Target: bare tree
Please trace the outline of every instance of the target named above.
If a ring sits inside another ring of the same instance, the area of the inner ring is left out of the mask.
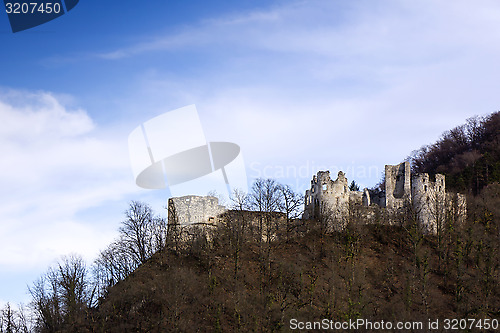
[[[261,212],[274,212],[279,211],[280,197],[279,191],[280,185],[279,183],[272,179],[264,179],[260,178],[254,181],[252,186],[252,190],[250,196],[250,202],[254,209]]]
[[[48,272],[40,277],[29,290],[32,297],[32,306],[35,312],[37,318],[36,323],[37,328],[41,331],[51,332],[59,330],[62,325],[62,315],[60,295],[60,287],[57,280],[57,272],[50,268]]]
[[[261,240],[264,238],[269,243],[277,228],[274,224],[270,214],[268,213],[277,212],[280,210],[280,203],[281,199],[280,190],[280,184],[272,179],[266,179],[258,178],[253,184],[250,196],[250,203],[252,208],[256,211],[260,212],[262,214],[259,218],[259,232]]]
[[[292,220],[297,219],[301,216],[303,212],[304,198],[302,194],[294,192],[292,188],[288,185],[283,185],[279,184],[279,191],[281,198],[279,205],[281,212],[285,213],[286,217],[286,237],[288,241],[291,230],[292,228]]]
[[[97,287],[97,294],[100,296],[105,296],[109,288],[126,277],[136,269],[139,264],[130,256],[125,242],[119,239],[111,243],[105,250],[101,251],[98,257],[94,262],[93,271],[94,282]]]
[[[37,317],[36,324],[39,331],[44,332],[53,332],[62,330],[66,327],[71,327],[75,329],[84,323],[87,310],[92,302],[94,295],[94,290],[89,281],[86,265],[81,257],[76,255],[73,255],[63,258],[57,265],[51,268],[35,282],[33,286],[29,288],[32,298],[32,306]]]
[[[99,254],[98,258],[94,261],[93,270],[94,283],[96,287],[96,294],[100,297],[105,296],[109,288],[126,277],[155,253],[161,250],[165,247],[167,240],[167,223],[165,219],[159,216],[155,216],[150,206],[141,202],[132,201],[129,208],[125,213],[126,217],[119,230],[120,234],[119,238],[114,241],[104,250]]]
[[[220,193],[215,190],[212,190],[207,193],[207,196],[211,196],[217,198],[218,200],[219,205],[227,206],[226,205],[227,203],[226,196]]]
[[[231,206],[230,204],[231,209],[236,210],[242,211],[250,209],[251,205],[251,201],[250,203],[251,198],[247,193],[240,189],[234,189],[232,193],[231,200]]]
[[[182,231],[183,233],[182,227],[179,222],[179,217],[176,209],[174,204],[170,204],[172,199],[169,199],[169,203],[167,207],[168,211],[167,239],[167,244],[169,248],[173,248],[176,252],[180,250],[180,244],[182,237]]]
[[[145,262],[153,253],[152,244],[152,237],[150,230],[154,219],[152,209],[146,204],[136,201],[132,201],[128,210],[125,212],[126,218],[122,223],[122,227],[119,228],[123,243],[126,244],[126,248],[133,260],[138,264]]]
[[[0,310],[0,333],[27,333],[31,331],[31,326],[26,318],[26,314],[24,309],[21,305],[17,310],[13,309],[9,303],[7,303],[4,308],[5,309]]]
[[[231,198],[231,203],[230,208],[234,211],[230,212],[227,212],[223,215],[222,224],[224,234],[227,236],[234,261],[234,278],[237,279],[237,277],[239,266],[240,253],[242,248],[242,243],[247,239],[248,219],[247,211],[250,207],[250,196],[245,192],[240,189],[234,189]]]
[[[60,290],[60,297],[63,306],[62,309],[66,316],[71,320],[88,307],[92,302],[94,295],[93,287],[89,283],[87,277],[87,270],[86,265],[81,256],[72,255],[68,257],[63,257],[62,262],[58,264],[58,282],[61,287]]]
[[[165,247],[167,240],[167,234],[168,224],[165,218],[159,216],[155,216],[151,222],[149,230],[150,235],[151,235],[150,239],[150,243],[149,247],[151,252],[151,255],[161,250]]]

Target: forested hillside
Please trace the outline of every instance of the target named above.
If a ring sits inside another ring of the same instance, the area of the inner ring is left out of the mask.
[[[415,172],[423,172],[432,174],[441,173],[446,175],[447,187],[464,192],[471,192],[476,195],[485,186],[491,183],[500,182],[500,111],[485,117],[475,117],[468,119],[466,124],[457,127],[444,133],[436,143],[424,146],[412,154],[411,159],[412,165]]]
[[[290,320],[317,321],[325,318],[336,322],[357,319],[392,322],[411,321],[427,323],[429,319],[461,318],[483,320],[500,320],[500,126],[500,112],[486,117],[469,119],[467,124],[446,132],[438,142],[424,147],[412,155],[412,166],[416,172],[446,173],[448,187],[467,193],[468,217],[462,226],[452,219],[446,221],[446,228],[436,236],[421,234],[415,212],[410,209],[396,216],[396,225],[386,225],[383,216],[368,226],[360,215],[349,215],[346,231],[334,232],[327,224],[333,219],[303,220],[296,218],[302,203],[302,195],[272,180],[257,180],[249,194],[236,192],[231,205],[233,209],[211,233],[209,241],[203,234],[192,233],[192,237],[182,242],[172,238],[164,219],[154,214],[147,204],[134,202],[127,211],[118,238],[103,251],[90,268],[76,255],[63,259],[31,286],[33,319],[28,316],[29,311],[13,311],[10,307],[4,308],[0,321],[0,332],[23,332],[29,329],[39,332],[268,332],[291,331]],[[272,212],[282,212],[280,231],[273,237],[261,237],[277,220],[270,218]],[[261,219],[256,231],[248,227],[248,210]],[[422,332],[426,330],[412,329],[403,332]]]

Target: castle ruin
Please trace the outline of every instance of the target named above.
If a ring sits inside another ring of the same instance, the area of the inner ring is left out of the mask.
[[[211,232],[218,222],[220,217],[226,210],[225,206],[219,205],[218,198],[210,196],[202,196],[188,195],[190,196],[173,197],[168,200],[168,229],[167,234],[170,241],[185,243],[186,242],[195,240],[202,236],[209,241],[211,238]]]
[[[212,224],[218,217],[220,215],[226,211],[226,207],[219,205],[218,198],[211,196],[199,196],[191,195],[187,196],[170,198],[168,201],[168,224],[176,224],[182,226],[197,224]]]
[[[375,216],[382,216],[383,223],[394,224],[397,220],[396,215],[410,212],[415,215],[422,232],[426,234],[435,234],[450,220],[462,223],[466,216],[466,199],[463,194],[446,192],[445,176],[437,173],[433,178],[428,174],[412,174],[409,162],[404,162],[397,165],[385,165],[385,179],[383,190],[377,191],[365,189],[362,191],[350,190],[346,176],[341,170],[336,180],[332,180],[329,171],[319,171],[312,179],[310,189],[306,191],[305,198],[303,219],[329,219],[332,230],[344,230],[354,210],[358,213],[358,219],[367,223],[375,222]],[[208,196],[184,196],[171,198],[168,202],[168,220],[169,230],[174,229],[183,233],[194,233],[200,230],[207,235],[211,229],[221,222],[225,218],[236,218],[225,213],[230,212],[224,206],[220,205],[216,197]],[[251,224],[261,225],[262,213],[252,212],[247,212],[247,218]],[[273,238],[279,228],[274,228],[276,230],[260,236]]]
[[[388,216],[387,223],[393,223],[389,216],[401,213],[404,209],[411,208],[416,215],[422,232],[428,234],[436,234],[447,218],[454,218],[461,223],[466,217],[466,200],[463,194],[445,192],[445,176],[437,173],[434,180],[427,174],[416,174],[412,175],[409,162],[404,162],[397,165],[385,165],[385,183],[383,191],[370,191],[366,188],[362,191],[351,191],[344,173],[340,171],[335,181],[331,180],[329,171],[319,171],[313,178],[311,182],[311,189],[306,191],[305,200],[304,219],[328,217],[334,221],[333,229],[340,230],[345,228],[350,211],[354,207],[364,209],[364,216],[369,222],[373,217],[374,209],[381,209]]]
[[[201,196],[189,195],[191,196],[175,197],[168,199],[168,232],[170,239],[175,238],[181,242],[192,241],[201,237],[209,241],[211,240],[213,229],[222,223],[229,222],[239,224],[244,228],[248,236],[256,239],[260,239],[265,242],[275,239],[280,234],[285,232],[282,230],[286,225],[286,214],[278,212],[267,212],[236,210],[229,210],[224,206],[219,204],[218,198],[211,196]]]

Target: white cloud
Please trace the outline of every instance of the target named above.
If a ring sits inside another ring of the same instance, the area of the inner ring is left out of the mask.
[[[121,210],[104,214],[93,214],[92,209],[105,205],[111,205],[123,199],[125,195],[136,192],[129,167],[126,136],[103,134],[84,110],[66,108],[55,95],[45,92],[6,91],[0,94],[0,118],[3,122],[0,132],[0,151],[2,155],[0,162],[0,225],[0,250],[3,254],[0,259],[1,271],[40,269],[61,255],[72,252],[80,253],[89,260],[114,237],[116,226],[122,214]],[[105,220],[111,216],[117,220]],[[87,214],[84,219],[80,214]]]
[[[0,137],[5,140],[25,142],[30,141],[41,135],[47,136],[46,139],[58,140],[59,139],[78,136],[86,133],[93,129],[94,126],[91,120],[83,110],[79,109],[67,112],[54,95],[48,93],[42,92],[35,93],[31,92],[10,91],[1,94],[0,107],[1,116],[5,124],[0,129]]]
[[[131,84],[130,94],[110,97],[122,101],[121,107],[140,122],[169,110],[196,103],[207,140],[212,141],[230,141],[240,145],[247,164],[255,166],[278,173],[286,167],[301,172],[297,188],[308,184],[313,169],[325,166],[375,166],[382,171],[384,163],[397,163],[414,149],[436,140],[442,132],[464,122],[470,116],[498,110],[498,87],[500,48],[500,2],[495,0],[419,1],[394,0],[384,1],[312,1],[283,1],[269,8],[206,20],[195,25],[173,29],[153,36],[147,31],[139,43],[101,52],[91,50],[68,61],[85,64],[90,54],[117,67],[124,58],[131,58],[121,64]],[[0,270],[42,265],[65,252],[93,253],[113,235],[115,229],[100,223],[111,218],[116,226],[125,207],[102,214],[102,206],[114,205],[128,194],[147,196],[160,210],[164,201],[155,193],[136,190],[129,167],[125,131],[109,133],[95,124],[85,110],[69,107],[64,98],[45,92],[8,91],[0,94],[0,171],[0,252],[8,254],[0,257]],[[368,186],[373,185],[379,175],[371,175],[360,181]],[[64,63],[64,56],[52,60]]]
[[[176,103],[171,109],[196,102],[208,140],[232,141],[241,145],[247,164],[257,161],[263,166],[274,164],[304,164],[308,162],[324,165],[377,165],[382,171],[384,163],[397,163],[421,145],[433,142],[444,131],[463,122],[475,113],[484,114],[498,109],[497,80],[500,73],[497,63],[500,53],[500,36],[497,32],[500,24],[500,3],[492,0],[481,0],[471,5],[469,1],[438,2],[431,0],[412,2],[402,0],[345,2],[312,0],[308,1],[286,1],[267,9],[215,18],[153,36],[144,36],[143,42],[100,53],[98,57],[118,62],[124,58],[137,58],[137,62],[127,61],[127,73],[138,71],[144,73],[137,82],[134,107],[151,112]],[[108,156],[108,151],[115,151],[113,143],[103,142],[91,136],[92,127],[76,109],[66,121],[82,117],[74,131],[81,136],[70,136],[52,149],[45,149],[41,155],[50,157],[55,163],[44,163],[54,185],[54,165],[57,173],[78,170],[85,176],[81,183],[74,177],[75,187],[93,183],[88,181],[92,174],[101,181],[102,170],[114,170],[119,159]],[[164,57],[178,53],[201,56],[208,62],[174,63],[190,70],[176,72]],[[159,53],[162,61],[142,61],[141,57]],[[81,160],[80,156],[93,156],[91,165]],[[60,154],[72,157],[60,160]],[[23,177],[30,177],[29,172],[22,172]],[[36,147],[30,146],[35,157]]]
[[[382,3],[370,1],[353,2],[327,1],[285,2],[270,9],[213,19],[187,28],[176,34],[168,33],[141,44],[125,48],[130,56],[140,57],[143,53],[197,52],[220,60],[200,67],[195,77],[172,77],[157,64],[155,73],[144,78],[144,91],[158,91],[160,87],[174,87],[172,97],[184,96],[186,105],[196,101],[209,140],[224,139],[241,144],[247,161],[257,160],[265,163],[312,158],[339,165],[349,164],[353,160],[366,164],[375,159],[382,169],[384,163],[397,163],[408,155],[412,150],[437,139],[442,132],[464,122],[466,118],[498,109],[496,82],[500,72],[496,63],[500,53],[500,37],[497,33],[500,23],[500,2],[485,0],[472,5],[466,1],[442,2],[431,1],[414,2],[395,0]],[[163,90],[162,100],[172,98]]]
[[[351,2],[312,0],[314,1],[288,1],[269,9],[249,12],[238,15],[231,15],[208,20],[173,33],[170,28],[167,33],[144,37],[146,41],[98,55],[107,59],[119,59],[159,51],[171,51],[194,48],[198,51],[206,51],[211,48],[218,48],[227,55],[237,47],[255,51],[276,51],[287,57],[296,53],[317,57],[341,57],[336,60],[355,62],[360,59],[347,59],[351,57],[361,57],[367,61],[376,62],[385,60],[392,65],[435,60],[437,55],[450,56],[453,51],[464,51],[462,47],[471,45],[498,50],[500,36],[495,33],[500,15],[500,6],[497,1],[484,0],[476,2],[473,6],[467,1],[439,2],[428,0],[417,2],[395,0],[379,3],[371,1]]]

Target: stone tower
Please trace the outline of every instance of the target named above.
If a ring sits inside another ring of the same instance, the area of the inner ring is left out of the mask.
[[[445,188],[445,176],[441,174],[435,174],[435,181],[431,180],[428,174],[424,173],[422,174],[414,175],[412,179],[412,186],[413,202],[414,208],[419,217],[422,229],[426,233],[436,234],[438,229],[444,222],[446,211],[449,205]]]
[[[399,209],[404,206],[404,201],[411,201],[411,170],[409,162],[404,162],[397,165],[385,165],[385,207],[391,210]]]
[[[329,171],[319,171],[313,178],[311,182],[311,189],[306,191],[305,200],[305,208],[303,218],[326,218],[336,221],[333,225],[335,229],[340,230],[344,228],[346,223],[346,218],[349,212],[349,205],[352,203],[362,204],[362,201],[369,205],[369,197],[363,199],[363,192],[349,190],[348,181],[343,172],[339,170],[336,181],[331,180]]]
[[[311,182],[311,189],[306,191],[305,200],[305,206],[303,218],[323,218],[331,219],[333,223],[333,229],[342,230],[345,226],[351,208],[358,209],[366,223],[370,223],[377,211],[384,215],[385,223],[391,224],[397,221],[397,217],[404,208],[413,210],[416,214],[422,232],[428,234],[436,234],[444,226],[446,219],[462,223],[465,219],[467,214],[466,207],[466,199],[463,194],[446,192],[445,176],[437,173],[434,181],[427,173],[411,175],[410,162],[404,162],[397,165],[385,165],[385,186],[384,191],[378,192],[365,190],[362,192],[349,190],[347,179],[342,171],[338,172],[338,177],[335,181],[331,181],[329,171],[320,171],[314,176]]]

